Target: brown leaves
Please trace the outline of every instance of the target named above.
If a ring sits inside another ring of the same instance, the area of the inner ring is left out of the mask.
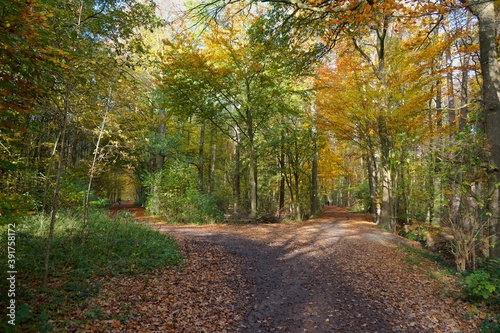
[[[290,224],[250,225],[216,225],[193,227],[155,224],[155,228],[175,235],[182,247],[186,260],[183,268],[157,271],[152,274],[121,279],[100,279],[101,287],[100,296],[90,301],[71,315],[72,329],[96,332],[264,332],[283,331],[334,332],[477,332],[482,314],[475,308],[449,296],[458,292],[455,277],[436,274],[437,265],[420,256],[408,261],[409,252],[400,251],[397,246],[408,242],[398,237],[381,231],[373,224],[365,221],[370,215],[354,214],[329,207],[330,213],[317,220]]]
[[[71,315],[74,329],[96,332],[149,332],[153,331],[164,332],[233,332],[241,317],[237,310],[238,294],[237,286],[245,286],[246,282],[238,271],[241,264],[238,259],[223,252],[219,246],[199,242],[183,238],[178,238],[186,258],[184,268],[160,270],[144,276],[129,277],[121,279],[100,278],[101,289],[100,296],[89,301],[83,309],[78,309]],[[82,319],[86,324],[75,324]],[[94,313],[98,313],[97,318],[92,318]]]

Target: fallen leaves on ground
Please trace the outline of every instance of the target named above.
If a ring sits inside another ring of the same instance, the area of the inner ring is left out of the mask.
[[[151,227],[175,235],[187,260],[182,268],[160,270],[150,274],[119,279],[99,278],[100,294],[69,315],[74,331],[103,332],[316,332],[354,333],[359,332],[477,332],[483,315],[477,308],[452,297],[460,293],[456,277],[439,273],[437,264],[422,257],[410,261],[408,252],[402,251],[400,245],[417,246],[399,237],[383,232],[366,220],[370,217],[330,208],[321,219],[301,223],[258,225],[173,226],[159,223]]]
[[[149,274],[122,278],[99,278],[100,291],[99,296],[90,300],[65,318],[71,320],[72,324],[68,329],[76,331],[97,332],[235,332],[242,315],[240,309],[242,305],[240,290],[244,290],[247,282],[239,270],[242,264],[240,259],[226,254],[220,246],[206,243],[183,237],[177,239],[186,259],[183,267],[159,270]]]

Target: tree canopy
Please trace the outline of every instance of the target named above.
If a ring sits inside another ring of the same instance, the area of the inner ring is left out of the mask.
[[[10,2],[2,6],[0,30],[0,151],[0,218],[3,224],[30,212],[53,212],[60,208],[78,209],[128,198],[148,208],[151,213],[182,222],[208,222],[231,218],[279,221],[285,219],[302,220],[315,215],[325,202],[371,212],[376,223],[394,233],[409,234],[413,224],[450,228],[458,241],[451,250],[461,268],[476,267],[480,257],[498,257],[497,235],[500,229],[499,176],[499,91],[497,19],[499,2],[364,0],[344,1],[256,0],[186,2],[187,12],[166,22],[158,17],[155,1],[80,1],[34,0]]]

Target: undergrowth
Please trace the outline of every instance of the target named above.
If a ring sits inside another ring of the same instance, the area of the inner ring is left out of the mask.
[[[102,276],[115,277],[146,273],[166,265],[178,265],[183,261],[173,238],[135,223],[130,215],[120,214],[114,218],[110,218],[107,210],[93,211],[89,219],[88,236],[82,238],[81,225],[82,217],[75,213],[65,213],[58,216],[51,250],[49,284],[45,290],[40,287],[44,269],[44,257],[50,220],[48,216],[32,216],[16,224],[15,255],[16,283],[15,293],[16,311],[16,326],[8,324],[9,318],[4,315],[0,320],[0,330],[7,332],[48,332],[54,329],[54,318],[83,303],[88,298],[99,294],[99,285],[95,277]],[[4,227],[0,233],[4,244],[0,248],[0,253],[2,260],[0,307],[5,309],[11,300],[5,291],[9,289],[7,277],[7,231]],[[59,322],[57,329],[62,330]]]
[[[423,262],[428,261],[437,264],[437,269],[431,269],[426,272],[429,277],[439,282],[447,290],[446,276],[456,275],[461,288],[460,293],[452,295],[476,306],[486,307],[488,314],[480,326],[480,332],[485,333],[500,332],[500,315],[494,315],[500,311],[500,260],[496,259],[492,260],[488,260],[483,263],[481,268],[471,272],[467,271],[459,271],[441,256],[426,250],[416,249],[408,246],[404,246],[399,249],[407,254],[405,260],[407,264],[417,267],[426,267]]]
[[[456,270],[454,269],[452,265],[441,256],[426,250],[417,249],[409,246],[403,246],[399,248],[408,254],[406,258],[407,263],[414,264],[420,264],[424,259],[433,262],[437,264],[441,270],[445,271],[449,274],[454,274]]]

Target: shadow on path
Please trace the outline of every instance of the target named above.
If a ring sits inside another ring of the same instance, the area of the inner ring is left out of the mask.
[[[386,272],[394,266],[383,266],[395,251],[387,250],[403,242],[402,238],[380,231],[370,220],[370,215],[349,213],[335,207],[328,207],[326,213],[318,219],[301,223],[264,225],[230,225],[190,226],[152,225],[155,229],[175,235],[189,236],[223,246],[228,253],[243,258],[247,265],[241,269],[253,286],[251,290],[241,291],[241,305],[247,317],[240,325],[241,332],[289,332],[293,333],[304,332],[435,332],[429,325],[425,324],[425,314],[418,308],[413,316],[406,303],[414,293],[412,289],[406,294],[401,294],[399,289],[393,293],[390,289],[393,281],[385,276],[405,274],[395,268],[395,272]],[[408,323],[404,321],[408,314],[416,319]],[[404,266],[403,262],[395,266]]]

